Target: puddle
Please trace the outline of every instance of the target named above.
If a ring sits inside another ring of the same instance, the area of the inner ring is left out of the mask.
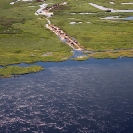
[[[123,4],[133,4],[133,2],[129,2],[127,3],[120,3]]]
[[[107,19],[105,20],[114,19],[120,19],[119,16],[108,16],[110,17],[100,18],[103,19]]]
[[[125,12],[129,13],[127,12],[133,12],[133,10],[111,10],[111,12],[120,12],[127,13]]]
[[[83,22],[71,22],[68,24],[81,24]]]
[[[133,16],[131,16],[126,18],[124,19],[126,20],[133,20]]]
[[[112,20],[110,19],[115,20],[133,20],[133,16],[128,17],[124,18],[120,18],[120,16],[111,16],[103,18],[100,19]]]
[[[82,24],[84,22],[70,22],[69,24],[73,25],[76,24]],[[92,22],[87,22],[85,23],[90,24]]]
[[[71,22],[68,24],[76,24],[76,22]]]
[[[59,36],[58,36],[61,42],[67,43],[67,39],[63,38]]]
[[[74,15],[77,14],[85,15],[92,14],[96,14],[94,13],[86,12],[82,12],[78,13],[72,12],[73,13],[69,13]]]
[[[116,4],[114,2],[110,2],[110,4]]]
[[[79,50],[73,50],[72,53],[73,51],[73,56],[70,58],[80,58],[87,57],[87,54],[82,53],[85,51]]]
[[[15,2],[10,2],[11,5],[15,4]]]

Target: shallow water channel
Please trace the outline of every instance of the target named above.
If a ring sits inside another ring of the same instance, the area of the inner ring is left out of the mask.
[[[115,20],[133,20],[133,16],[128,17],[124,18],[120,18],[120,16],[111,16],[103,18],[100,19],[112,20],[110,19]]]
[[[133,124],[133,58],[121,58],[117,59],[90,59],[86,61],[73,61],[69,60],[67,61],[56,63],[52,62],[46,63],[40,62],[36,64],[43,66],[47,69],[37,73],[24,75],[16,78],[2,79],[0,81],[0,133],[16,133],[20,132],[29,133],[93,133],[131,133],[133,130],[132,122]]]

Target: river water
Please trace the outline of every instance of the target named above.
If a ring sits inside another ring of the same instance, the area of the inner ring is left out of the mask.
[[[46,68],[46,70],[37,73],[25,75],[16,78],[2,79],[0,81],[0,133],[68,133],[131,133],[133,130],[133,58],[121,58],[117,59],[90,59],[86,61],[73,61],[69,60],[64,62],[56,63],[44,63],[40,62],[39,64]]]

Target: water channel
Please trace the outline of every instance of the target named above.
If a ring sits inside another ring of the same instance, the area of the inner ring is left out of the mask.
[[[133,124],[133,58],[121,58],[117,59],[90,59],[86,61],[74,61],[70,60],[62,62],[56,63],[52,62],[46,63],[40,62],[36,64],[43,66],[46,70],[36,73],[24,75],[16,78],[9,78],[0,80],[0,133],[58,133],[126,133],[131,133],[133,130],[132,122]]]

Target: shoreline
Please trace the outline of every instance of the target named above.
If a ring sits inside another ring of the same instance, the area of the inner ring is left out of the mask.
[[[51,23],[49,19],[47,18],[49,18],[55,13],[48,12],[51,10],[57,7],[62,5],[66,5],[68,3],[66,2],[62,2],[64,3],[56,4],[55,4],[49,7],[47,5],[49,4],[44,4],[40,5],[40,9],[38,9],[35,13],[35,15],[43,15],[47,17],[46,19],[48,22],[45,27],[52,31],[53,32],[59,37],[61,41],[66,43],[67,44],[74,50],[82,50],[84,49],[80,47],[80,43],[75,40],[71,39],[73,38],[71,37],[66,33],[58,27],[52,24]]]
[[[40,66],[42,69],[38,71],[34,72],[30,72],[19,74],[15,74],[7,76],[0,76],[0,80],[4,79],[13,78],[17,78],[23,75],[32,74],[37,73],[35,72],[40,72],[44,70],[46,71],[48,69],[55,66],[64,67],[65,64],[65,66],[70,65],[68,66],[72,65],[77,66],[77,65],[82,63],[83,64],[88,64],[86,63],[92,64],[90,63],[95,64],[101,64],[104,60],[104,64],[112,64],[114,62],[126,62],[131,60],[133,63],[133,58],[124,57],[122,58],[120,57],[116,59],[114,58],[106,58],[102,59],[96,58],[90,58],[84,61],[80,60],[71,60],[71,59],[63,61],[56,63],[58,62],[37,62],[31,65],[33,65]],[[15,65],[15,67],[30,67],[30,64],[22,63]],[[9,66],[9,67],[13,67],[11,66],[13,65]]]
[[[133,50],[131,42],[132,42],[131,37],[132,32],[127,30],[132,28],[130,28],[131,25],[129,21],[105,21],[107,12],[103,16],[99,14],[89,13],[90,12],[88,9],[84,12],[80,11],[82,12],[77,13],[77,16],[71,15],[73,9],[68,13],[71,17],[75,18],[75,22],[80,23],[80,25],[70,25],[70,23],[69,16],[62,16],[65,18],[60,19],[60,10],[68,9],[68,8],[57,7],[61,5],[68,4],[65,2],[58,4],[54,4],[48,7],[49,3],[40,2],[44,4],[40,5],[29,1],[30,2],[22,2],[24,4],[29,8],[29,4],[35,8],[30,8],[30,11],[23,10],[24,16],[31,19],[19,19],[21,14],[22,13],[18,14],[17,19],[12,18],[3,18],[3,23],[1,22],[2,26],[5,21],[5,27],[3,25],[3,31],[1,31],[2,38],[2,51],[4,51],[6,47],[11,46],[11,50],[7,50],[7,52],[2,52],[0,57],[2,67],[0,69],[5,68],[11,64],[15,65],[23,62],[33,64],[38,61],[47,62],[60,62],[65,61],[70,59],[73,60],[79,60],[77,61],[86,60],[91,58],[98,59],[114,59],[126,57],[133,58]],[[50,17],[55,14],[49,11],[55,8],[55,12],[59,14],[55,18],[60,20],[51,20],[56,24],[51,24],[50,19]],[[63,19],[65,24],[69,24],[67,27],[59,28],[61,20],[63,24]],[[109,26],[109,28],[117,28],[119,29],[108,30],[105,26]],[[35,40],[28,34],[30,33],[36,36]],[[119,24],[121,27],[127,26],[124,30],[120,30]],[[85,21],[89,22],[88,21],[89,18],[90,25],[85,25]],[[14,9],[20,8],[15,4]],[[70,32],[75,38],[71,37],[69,34]],[[38,17],[33,17],[36,15],[41,15]],[[88,18],[86,19],[85,17],[86,13]],[[59,38],[56,38],[52,32]],[[41,7],[37,10],[38,5]],[[24,38],[26,33],[27,39]],[[74,52],[76,49],[79,53]],[[105,12],[109,8],[105,8]],[[120,38],[117,42],[116,38]],[[109,41],[113,41],[111,45]],[[78,8],[74,10],[76,11],[79,10]],[[47,17],[42,17],[43,14]],[[123,37],[128,38],[123,40]],[[9,10],[12,9],[10,5]],[[18,45],[20,41],[20,48]],[[71,46],[69,49],[67,45]],[[58,11],[56,12],[56,6]],[[82,32],[83,29],[86,32]],[[79,39],[79,43],[77,40],[75,39]],[[21,43],[22,39],[24,43]],[[46,54],[50,52],[52,54]],[[21,5],[21,2],[19,2],[18,3]],[[130,24],[128,27],[127,23]],[[97,17],[97,19],[92,20]],[[3,44],[8,44],[4,46]],[[70,51],[73,50],[73,53]],[[30,45],[28,46],[24,44]],[[80,44],[84,44],[83,46]],[[86,27],[85,29],[84,24]],[[36,8],[36,10],[33,9]],[[27,12],[27,17],[26,15]],[[45,30],[44,28],[45,25]],[[104,31],[106,32],[101,32]]]

